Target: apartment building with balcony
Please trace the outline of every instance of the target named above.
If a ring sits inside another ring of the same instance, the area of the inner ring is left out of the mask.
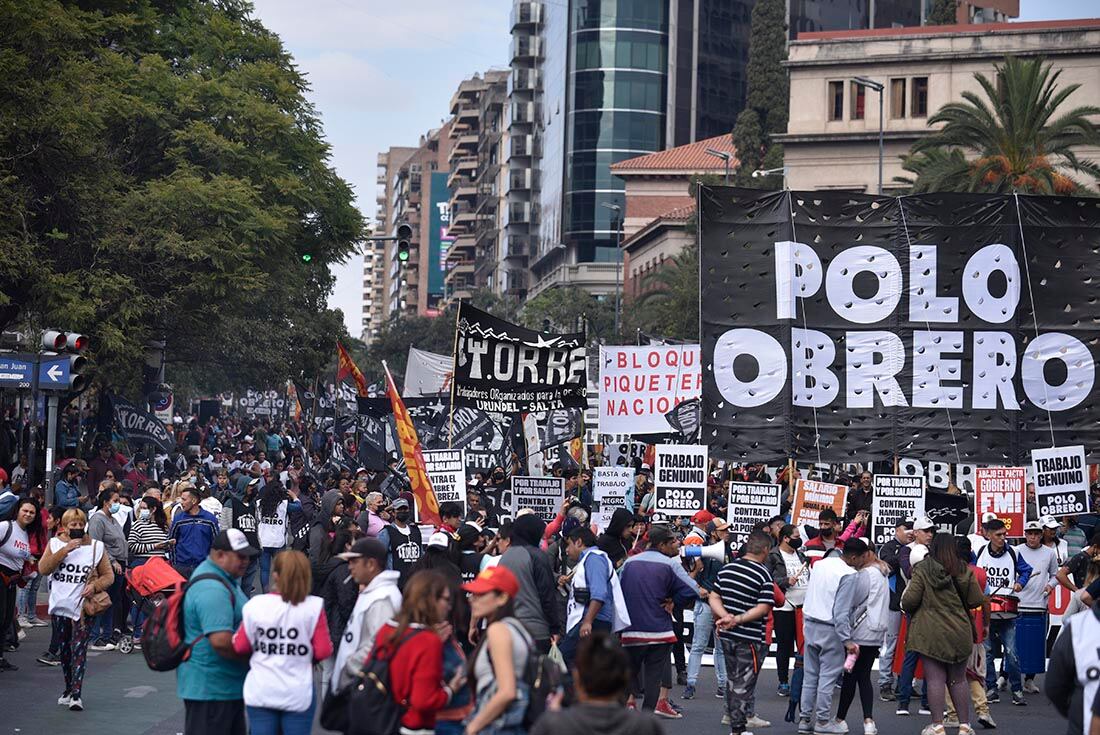
[[[389,301],[387,295],[390,290],[390,270],[388,266],[388,250],[384,244],[368,240],[364,245],[363,302],[361,338],[368,343],[373,340],[389,315]],[[394,188],[397,172],[416,151],[416,147],[392,147],[377,154],[377,166],[375,211],[371,232],[377,236],[392,236]]]
[[[451,115],[449,136],[452,144],[448,162],[449,172],[447,183],[451,193],[449,235],[451,240],[446,257],[443,303],[447,304],[457,299],[468,298],[475,289],[484,284],[477,282],[475,271],[477,256],[478,189],[477,184],[479,164],[478,155],[481,127],[481,97],[488,85],[481,75],[475,73],[472,77],[461,82],[451,98],[449,110]]]
[[[477,190],[474,227],[475,255],[474,281],[478,285],[498,294],[506,293],[514,282],[509,280],[510,270],[505,257],[507,243],[505,202],[508,177],[508,153],[510,138],[508,134],[506,106],[509,70],[489,70],[484,76],[485,88],[479,96],[479,136],[477,152],[478,166],[475,182]],[[525,275],[519,283],[525,283]]]

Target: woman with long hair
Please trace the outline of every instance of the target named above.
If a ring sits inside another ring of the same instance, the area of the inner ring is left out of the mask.
[[[254,596],[244,605],[241,624],[232,639],[237,655],[250,656],[250,668],[244,683],[243,694],[252,735],[307,735],[311,730],[316,702],[312,681],[312,665],[332,655],[332,645],[321,598],[308,594],[312,588],[312,574],[308,556],[298,551],[283,551],[276,556],[273,564],[271,593]]]
[[[456,691],[462,687],[466,679],[465,671],[460,670],[444,684],[443,677],[443,643],[451,634],[451,627],[447,620],[453,600],[450,585],[444,576],[434,571],[422,571],[411,576],[405,586],[401,608],[394,619],[382,626],[376,637],[371,657],[389,660],[391,692],[396,701],[404,704],[407,708],[401,720],[401,735],[428,735],[435,730],[437,713],[448,705]]]
[[[499,565],[484,570],[472,581],[463,585],[463,589],[470,594],[471,613],[475,621],[487,623],[486,634],[471,656],[470,676],[473,681],[476,701],[474,713],[466,727],[466,734],[525,735],[523,721],[530,693],[522,680],[522,673],[536,644],[514,614],[514,601],[520,586],[514,574],[506,567]]]
[[[85,600],[110,588],[114,581],[114,572],[104,545],[85,532],[86,516],[82,510],[70,507],[63,515],[59,532],[50,542],[39,564],[39,572],[50,577],[49,611],[59,639],[61,664],[65,680],[65,689],[57,704],[75,711],[83,710],[81,695],[92,616],[86,616],[83,609]]]
[[[901,607],[910,617],[906,648],[920,654],[924,669],[926,690],[932,714],[932,724],[922,729],[922,735],[944,735],[943,717],[947,689],[956,705],[960,735],[970,735],[974,732],[969,723],[969,688],[966,678],[966,664],[977,636],[969,611],[983,603],[984,596],[971,570],[958,556],[955,539],[949,534],[938,534],[933,539],[927,557],[913,568],[913,575],[902,596]]]
[[[262,590],[268,590],[271,565],[273,558],[286,547],[289,498],[286,488],[279,479],[272,479],[259,491],[257,533],[261,551],[259,564],[260,584]],[[319,584],[325,580],[318,580]]]
[[[16,593],[17,583],[23,579],[24,566],[33,559],[31,548],[31,537],[38,534],[41,527],[40,505],[32,497],[21,498],[17,503],[11,520],[0,523],[0,643],[12,628],[16,607]],[[4,646],[0,645],[0,672],[7,670],[18,670],[16,666],[5,659],[3,650]]]
[[[138,501],[135,511],[135,519],[127,539],[130,556],[129,566],[131,569],[144,565],[150,558],[157,557],[166,559],[175,541],[168,538],[169,522],[161,502],[154,497],[146,495]],[[143,625],[146,616],[140,605],[133,603],[131,609],[133,624],[133,637],[135,646],[140,647]]]

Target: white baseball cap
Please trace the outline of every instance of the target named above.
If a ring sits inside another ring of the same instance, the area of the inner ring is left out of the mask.
[[[1046,515],[1041,518],[1039,522],[1043,528],[1051,529],[1055,529],[1059,528],[1061,524],[1059,522],[1054,516]]]
[[[913,525],[913,530],[917,531],[922,530],[936,530],[936,525],[928,516],[922,516],[915,521]]]

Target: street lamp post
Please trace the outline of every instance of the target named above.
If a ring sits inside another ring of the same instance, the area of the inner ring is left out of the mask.
[[[617,221],[616,260],[615,316],[615,321],[614,325],[616,340],[620,334],[621,308],[621,277],[623,220],[622,209],[620,205],[612,204],[604,201],[600,204],[605,208],[615,212]]]
[[[883,195],[884,138],[884,84],[865,77],[855,77],[853,80],[855,84],[865,88],[870,89],[878,93],[879,99],[879,136],[878,167],[878,194]]]
[[[760,178],[782,173],[783,177],[783,190],[787,190],[787,178],[789,170],[789,166],[783,166],[770,169],[760,169],[754,170],[751,174],[751,178]]]
[[[730,173],[731,157],[730,153],[710,148],[705,148],[705,154],[722,159],[724,162],[725,167],[724,178],[724,183],[728,185],[730,182]]]

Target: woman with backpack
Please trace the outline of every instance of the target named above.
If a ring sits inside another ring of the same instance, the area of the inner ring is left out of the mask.
[[[465,729],[467,735],[523,735],[527,732],[523,723],[528,704],[529,690],[522,678],[529,658],[535,653],[534,641],[514,615],[514,600],[519,591],[519,584],[514,574],[506,566],[498,565],[484,570],[472,581],[463,585],[463,590],[470,593],[471,613],[476,623],[484,620],[487,625],[484,637],[471,656],[470,675],[475,682],[474,690],[476,699],[475,710]]]
[[[272,592],[251,598],[244,606],[242,621],[233,638],[234,649],[239,656],[249,656],[249,671],[244,682],[243,693],[251,735],[308,735],[311,731],[316,698],[312,684],[312,666],[332,654],[332,645],[321,598],[308,594],[312,588],[312,577],[309,559],[300,551],[282,551],[275,558],[272,570]]]
[[[376,637],[371,659],[388,661],[390,690],[394,703],[404,703],[405,709],[400,719],[401,735],[430,735],[435,731],[437,713],[447,706],[466,681],[466,673],[460,669],[447,683],[443,682],[443,645],[453,632],[448,620],[453,602],[450,583],[442,574],[432,571],[421,571],[411,576],[405,586],[401,608],[394,619],[382,626]]]
[[[59,638],[61,663],[65,680],[65,689],[57,704],[77,712],[83,709],[81,696],[90,630],[94,615],[85,614],[85,607],[96,595],[109,589],[114,582],[114,572],[104,544],[94,540],[84,531],[87,518],[82,510],[70,507],[62,517],[59,533],[51,540],[39,563],[39,571],[50,578],[49,612]]]

